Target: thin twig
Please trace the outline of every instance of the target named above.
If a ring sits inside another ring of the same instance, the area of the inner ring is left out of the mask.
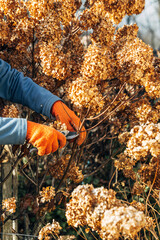
[[[100,165],[97,169],[92,172],[88,174],[86,174],[85,173],[84,178],[86,178],[93,175],[99,171],[101,169],[107,164],[108,164],[108,162],[112,159],[107,159],[107,161],[106,161]]]
[[[105,114],[113,103],[114,103],[122,91],[126,83],[124,83],[120,89],[116,96],[106,109],[101,113],[96,116],[95,117],[86,119],[87,120],[91,120],[89,121],[94,120],[95,120]]]
[[[74,158],[76,151],[76,147],[77,145],[75,141],[72,148],[72,152],[73,151],[70,159],[69,160],[66,170],[64,172],[63,176],[60,181],[58,185],[55,190],[57,192],[59,188],[60,188],[63,183],[63,182],[66,177],[67,173]]]
[[[15,162],[11,169],[5,178],[0,182],[0,186],[4,184],[7,179],[9,178],[13,171],[16,167],[18,163],[21,159],[22,158],[18,158]]]
[[[94,235],[92,232],[93,231],[90,231],[91,235],[95,238],[94,239],[98,240]]]
[[[160,240],[159,239],[156,234],[154,230],[149,229],[149,230],[152,234],[156,240]]]
[[[33,180],[25,173],[23,169],[20,169],[19,172],[20,172],[30,181],[36,186],[37,186],[37,183]]]
[[[77,230],[73,225],[72,227],[77,233],[80,237],[86,240]]]
[[[108,185],[108,189],[110,189],[111,183],[116,173],[116,171],[115,169],[114,173],[113,173]]]
[[[133,98],[135,97],[137,93],[136,93],[128,99],[122,102],[118,105],[110,112],[101,120],[96,124],[90,128],[86,130],[89,131],[95,128],[105,121],[106,119],[114,113],[124,104],[128,102]]]
[[[79,225],[79,228],[83,235],[85,240],[87,240],[87,239],[81,227]]]
[[[101,139],[96,140],[93,142],[85,146],[88,148],[89,148],[93,145],[105,139],[105,138],[107,134],[106,134],[104,135],[100,138]]]
[[[159,164],[159,156],[157,159],[157,166],[154,178],[151,186],[149,192],[147,196],[146,203],[146,213],[147,215],[147,211],[148,201],[150,196],[153,186],[155,183],[155,181],[157,177],[158,170]]]
[[[41,182],[39,186],[39,188],[40,190],[42,186],[47,175],[49,166],[47,166],[47,168]]]
[[[26,237],[31,237],[38,238],[38,236],[34,235],[21,234],[17,233],[4,233],[0,232],[0,235],[4,235],[13,236],[14,235]]]

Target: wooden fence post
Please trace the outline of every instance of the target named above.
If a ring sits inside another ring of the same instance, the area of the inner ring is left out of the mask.
[[[18,194],[18,181],[17,168],[15,168],[12,172],[12,173],[7,179],[2,186],[1,191],[2,191],[1,196],[2,194],[2,200],[9,198],[15,197],[16,201],[17,200]],[[7,235],[7,233],[12,233],[12,232],[14,229],[16,233],[18,229],[17,224],[17,220],[9,220],[3,225],[2,232],[2,240],[15,240],[18,238],[14,235]],[[4,179],[10,171],[12,167],[10,162],[12,162],[13,163],[16,159],[15,160],[13,156],[9,156],[12,157],[11,161],[7,161],[6,163],[2,163],[1,166],[2,169],[1,174],[1,179]]]

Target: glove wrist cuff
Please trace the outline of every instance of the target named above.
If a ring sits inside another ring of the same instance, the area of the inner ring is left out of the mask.
[[[26,139],[29,140],[30,139],[35,128],[35,125],[38,125],[36,123],[29,121],[27,121],[27,130]]]
[[[57,110],[58,109],[61,107],[60,103],[64,103],[63,102],[59,100],[57,101],[52,105],[51,109],[51,113],[55,118]]]

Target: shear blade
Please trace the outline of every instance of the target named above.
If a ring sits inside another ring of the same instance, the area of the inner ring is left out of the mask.
[[[62,132],[65,136],[67,140],[71,140],[79,136],[80,135],[76,132],[72,132],[67,130],[65,131],[61,131],[61,134]]]

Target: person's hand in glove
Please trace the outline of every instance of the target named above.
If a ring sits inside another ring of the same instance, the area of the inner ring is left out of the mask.
[[[67,127],[68,130],[72,132],[78,131],[80,126],[81,126],[81,122],[80,120],[71,109],[69,109],[62,101],[58,101],[54,103],[51,110],[51,114],[56,117],[56,119],[61,121],[61,123],[65,123]],[[77,144],[80,145],[83,143],[86,137],[86,131],[84,127],[82,127],[79,132],[79,137],[77,139]]]
[[[30,143],[38,149],[38,155],[40,155],[41,156],[46,154],[47,155],[51,153],[51,152],[55,152],[58,148],[62,148],[65,146],[66,142],[66,137],[60,132],[53,128],[40,124],[28,121],[27,122],[27,133],[26,138],[29,142]]]

